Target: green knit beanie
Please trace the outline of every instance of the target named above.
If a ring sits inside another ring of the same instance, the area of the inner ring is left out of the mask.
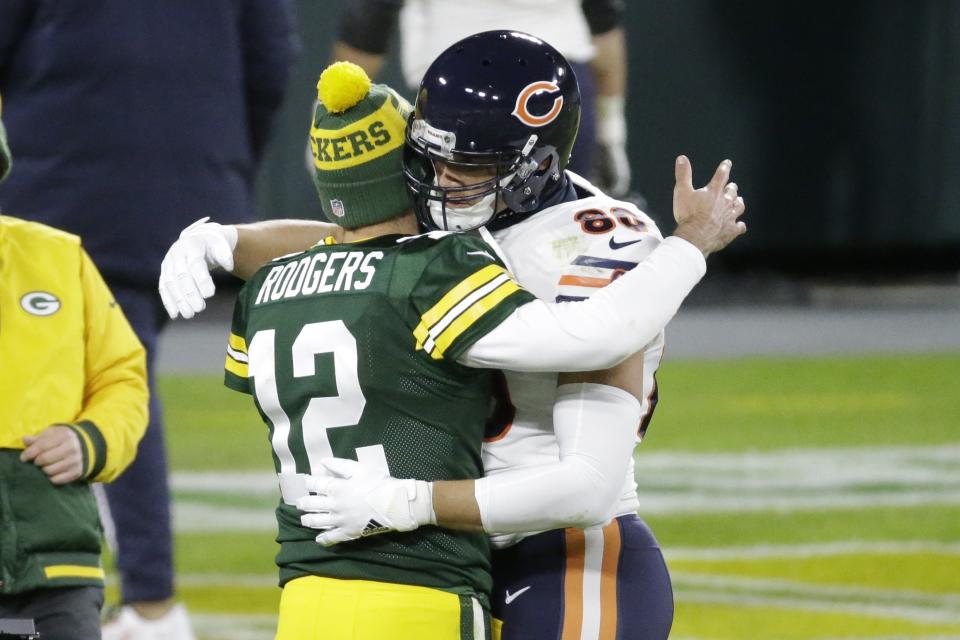
[[[324,213],[329,220],[350,229],[385,221],[399,216],[412,208],[403,174],[402,156],[406,123],[412,107],[387,85],[373,85],[364,71],[357,65],[347,62],[336,62],[323,72],[318,83],[318,100],[314,111],[310,139],[315,171],[314,178]]]
[[[9,172],[12,163],[12,159],[7,142],[6,133],[1,119],[0,122],[0,182],[4,179]],[[2,101],[0,101],[0,113],[2,113]]]

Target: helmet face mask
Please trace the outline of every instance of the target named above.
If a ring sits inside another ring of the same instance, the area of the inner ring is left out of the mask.
[[[580,116],[580,94],[572,69],[562,55],[543,41],[519,32],[493,31],[468,37],[445,50],[429,68],[419,90],[416,108],[407,127],[404,172],[421,224],[430,229],[467,230],[482,226],[499,217],[533,211],[560,181],[575,138]]]

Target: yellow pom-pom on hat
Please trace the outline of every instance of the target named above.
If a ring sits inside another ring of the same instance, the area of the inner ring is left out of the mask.
[[[341,61],[332,64],[323,71],[317,84],[318,98],[329,113],[341,113],[356,105],[368,95],[372,86],[372,81],[361,67],[351,62]]]

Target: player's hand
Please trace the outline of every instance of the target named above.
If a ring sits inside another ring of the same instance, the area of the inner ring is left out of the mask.
[[[31,462],[42,469],[54,485],[64,485],[79,479],[83,474],[83,462],[82,447],[79,437],[73,429],[62,425],[54,425],[47,428],[36,436],[27,436],[23,438],[25,448],[19,457],[22,462]]]
[[[613,198],[624,198],[629,192],[631,177],[631,170],[626,151],[627,133],[627,123],[625,113],[625,98],[619,95],[599,95],[596,100],[596,112],[597,167],[600,186]]]
[[[323,531],[315,538],[318,543],[325,546],[391,531],[410,531],[424,524],[434,524],[436,520],[432,504],[432,486],[426,482],[392,478],[385,472],[348,459],[330,458],[321,461],[328,474],[312,475],[306,479],[306,487],[311,492],[317,494],[301,498],[297,501],[297,508],[306,513],[301,518],[301,525]]]
[[[631,180],[631,171],[624,144],[601,144],[597,148],[598,178],[600,187],[609,195],[618,199],[623,199],[629,192]]]
[[[739,196],[737,183],[728,182],[733,161],[727,160],[722,161],[707,186],[694,190],[692,168],[688,159],[682,155],[677,158],[675,168],[676,181],[673,197],[674,215],[678,225],[674,235],[684,238],[699,248],[706,256],[727,246],[737,237],[746,232],[746,224],[738,219],[745,211],[744,199]]]
[[[159,291],[163,304],[170,318],[174,319],[179,315],[188,320],[206,307],[205,300],[214,294],[215,287],[209,271],[217,266],[231,272],[234,266],[233,252],[237,242],[237,229],[211,222],[205,217],[193,223],[181,232],[179,238],[168,250],[161,264]]]

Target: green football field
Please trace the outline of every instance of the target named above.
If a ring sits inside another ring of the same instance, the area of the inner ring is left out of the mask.
[[[763,359],[665,363],[658,374],[661,401],[645,441],[636,453],[644,516],[658,535],[673,576],[677,607],[672,639],[683,640],[800,639],[960,639],[960,354],[932,356]],[[266,432],[249,398],[226,390],[215,377],[168,376],[161,379],[173,476],[179,596],[187,602],[202,639],[270,639],[280,592],[275,585],[272,511],[276,490]]]

